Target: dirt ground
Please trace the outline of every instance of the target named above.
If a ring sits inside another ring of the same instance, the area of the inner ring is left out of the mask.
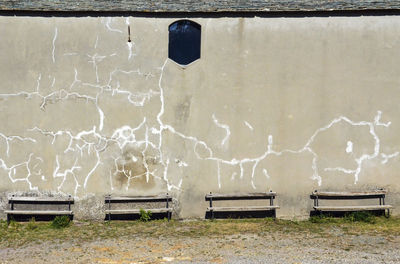
[[[307,223],[251,221],[216,221],[212,223],[204,221],[196,221],[188,223],[168,223],[160,222],[111,224],[113,225],[86,223],[77,223],[63,231],[47,229],[40,225],[27,232],[26,223],[15,229],[9,227],[2,233],[4,238],[0,240],[0,263],[292,263],[400,263],[400,219],[383,226],[379,223],[372,224],[336,223]],[[34,232],[49,233],[43,237],[36,237]],[[18,243],[19,239],[24,243]]]

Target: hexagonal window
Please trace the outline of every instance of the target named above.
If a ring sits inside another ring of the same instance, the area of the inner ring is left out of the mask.
[[[169,38],[168,57],[179,64],[183,65],[187,65],[196,60],[200,58],[201,40],[201,25],[189,20],[180,20],[173,23],[169,26]]]

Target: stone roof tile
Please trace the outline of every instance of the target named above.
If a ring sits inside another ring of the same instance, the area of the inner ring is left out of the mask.
[[[387,10],[400,9],[400,0],[366,0],[362,1],[348,0],[337,1],[329,0],[318,0],[314,1],[308,0],[215,0],[161,0],[157,1],[141,0],[47,0],[29,0],[24,1],[10,0],[0,0],[0,10],[19,11],[98,11],[106,12],[108,11],[121,12],[182,12],[245,12],[252,11],[256,12],[263,11],[269,12],[294,11],[307,11],[372,10]]]

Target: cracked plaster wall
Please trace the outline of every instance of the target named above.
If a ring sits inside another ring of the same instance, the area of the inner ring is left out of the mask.
[[[175,217],[204,217],[206,206],[204,195],[209,192],[255,192],[272,190],[278,192],[278,217],[306,217],[311,207],[310,192],[315,189],[328,190],[367,190],[379,187],[390,189],[389,203],[400,206],[399,154],[400,148],[400,122],[398,101],[400,97],[400,17],[280,18],[200,18],[192,19],[202,26],[202,57],[187,67],[181,67],[168,58],[168,25],[178,19],[121,17],[81,18],[0,17],[0,208],[0,213],[6,206],[6,197],[11,194],[48,195],[72,194],[76,198],[75,218],[103,218],[102,208],[105,194],[148,195],[169,192],[174,196]],[[132,43],[128,43],[127,25],[131,26]]]

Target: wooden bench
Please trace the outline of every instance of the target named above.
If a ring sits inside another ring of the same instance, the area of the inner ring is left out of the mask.
[[[11,218],[16,215],[34,216],[55,216],[66,215],[72,217],[74,212],[71,209],[71,204],[74,204],[74,199],[70,195],[67,197],[17,197],[13,195],[9,198],[10,210],[4,210],[7,215],[7,221],[10,222]],[[15,204],[36,205],[68,205],[68,210],[39,210],[19,209],[15,209]]]
[[[106,210],[105,211],[107,217],[108,215],[108,220],[111,220],[111,215],[140,215],[141,209],[146,211],[150,211],[152,213],[167,213],[168,222],[171,218],[172,212],[172,208],[169,207],[169,203],[172,202],[172,197],[167,194],[166,195],[150,196],[128,196],[112,197],[110,194],[105,197]],[[152,203],[155,202],[164,202],[166,203],[165,207],[161,208],[154,208],[144,209],[140,208],[126,209],[112,209],[110,204],[133,203]]]
[[[274,199],[278,195],[274,192],[270,191],[271,192],[257,193],[235,194],[216,194],[211,193],[206,195],[205,198],[206,201],[209,201],[209,206],[206,211],[211,214],[211,219],[214,219],[214,212],[248,212],[261,211],[259,212],[266,211],[273,211],[274,218],[276,215],[276,210],[280,207],[273,204]],[[220,201],[243,200],[260,200],[263,199],[270,199],[269,205],[263,206],[246,206],[224,207],[213,207],[213,201]]]
[[[379,190],[368,192],[322,192],[315,190],[309,197],[314,200],[314,210],[319,213],[326,212],[345,212],[368,211],[383,211],[385,215],[387,209],[387,216],[391,215],[390,214],[391,205],[385,205],[385,197],[388,191],[384,190]],[[359,205],[341,206],[333,205],[323,206],[319,205],[319,200],[359,200],[361,199],[379,199],[379,205]]]

